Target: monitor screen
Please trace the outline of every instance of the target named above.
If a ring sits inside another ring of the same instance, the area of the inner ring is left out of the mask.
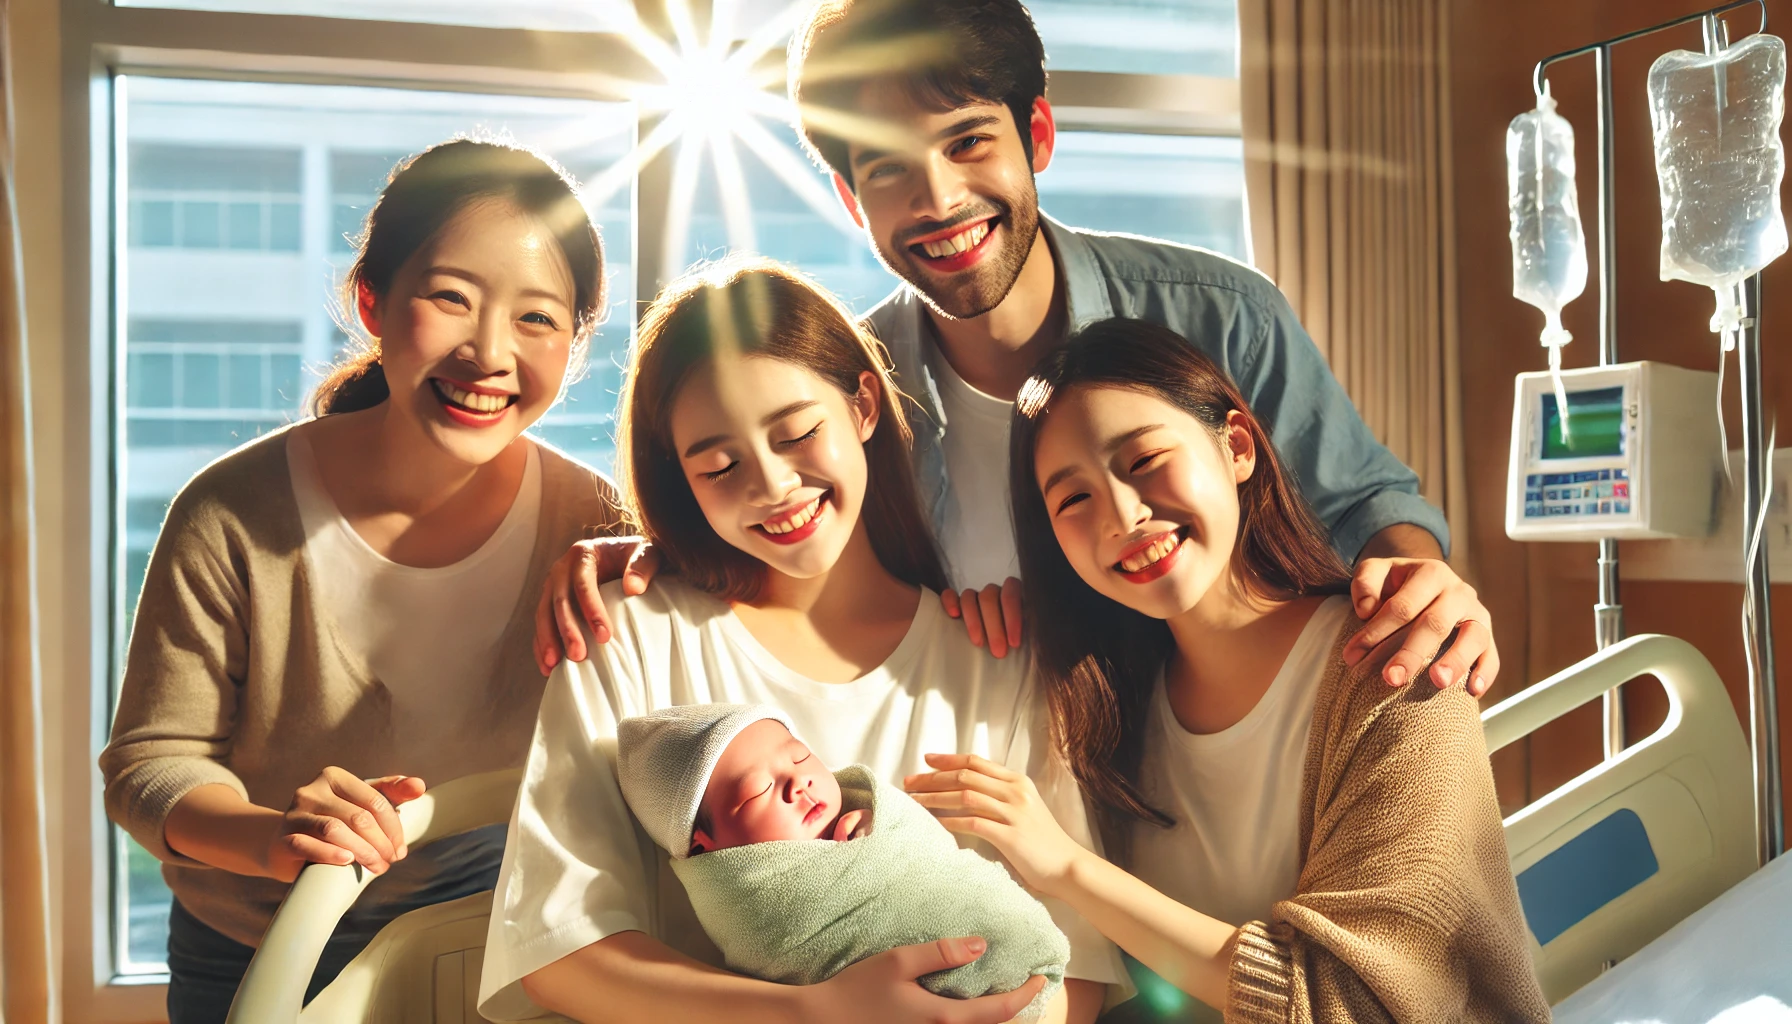
[[[1546,391],[1541,397],[1543,424],[1542,459],[1553,460],[1623,455],[1625,446],[1623,423],[1624,388],[1620,386],[1568,392],[1568,430],[1564,431],[1556,396]]]

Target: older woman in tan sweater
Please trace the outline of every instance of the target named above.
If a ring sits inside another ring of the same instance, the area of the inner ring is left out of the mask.
[[[1266,433],[1222,371],[1171,332],[1139,320],[1096,323],[1053,355],[1021,392],[1012,437],[1012,497],[1039,680],[1050,704],[1054,742],[1102,815],[1112,864],[1065,840],[1025,778],[975,757],[930,756],[933,772],[910,778],[910,789],[952,829],[991,840],[1034,888],[1065,901],[1145,966],[1231,1022],[1547,1021],[1550,1011],[1534,976],[1474,700],[1463,691],[1378,686],[1368,662],[1347,670],[1340,654],[1357,627],[1347,595],[1349,576],[1280,466]],[[1175,1019],[1201,1019],[1202,1008],[1189,1004]]]
[[[393,806],[460,775],[521,765],[544,686],[531,657],[531,611],[549,564],[576,539],[618,525],[612,487],[595,472],[522,435],[557,399],[604,309],[601,243],[567,176],[535,154],[510,146],[461,139],[435,147],[398,168],[375,206],[347,285],[347,303],[368,334],[366,350],[324,382],[314,403],[320,416],[245,445],[206,468],[174,499],[141,590],[111,743],[101,756],[108,814],[160,860],[175,900],[170,919],[169,1014],[174,1024],[222,1022],[246,965],[283,894],[305,862],[359,863],[379,875],[332,939],[310,988],[317,990],[388,920],[407,909],[492,887],[502,856],[503,830],[480,830],[408,856]]]

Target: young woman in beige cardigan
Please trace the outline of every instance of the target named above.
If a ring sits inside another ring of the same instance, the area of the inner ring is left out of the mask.
[[[1024,776],[962,754],[929,756],[934,771],[909,778],[909,788],[953,830],[988,838],[1035,889],[1065,901],[1147,968],[1232,1021],[1546,1021],[1550,1012],[1534,977],[1474,699],[1462,691],[1376,686],[1368,663],[1346,669],[1339,652],[1358,627],[1348,601],[1349,576],[1281,467],[1267,435],[1223,372],[1174,333],[1143,321],[1109,320],[1092,326],[1044,363],[1020,394],[1012,436],[1012,495],[1036,668],[1050,706],[1054,741],[1091,800],[1101,809],[1111,863],[1066,840]]]
[[[549,564],[575,540],[619,523],[610,485],[593,471],[522,435],[558,398],[604,310],[602,246],[569,178],[536,154],[506,145],[457,139],[400,165],[376,204],[346,285],[347,303],[367,333],[367,348],[320,387],[315,418],[242,446],[201,471],[173,501],[142,587],[111,743],[101,757],[109,816],[160,859],[171,891],[169,1015],[174,1024],[221,1022],[248,961],[288,884],[306,862],[357,863],[380,875],[336,933],[311,984],[320,989],[386,921],[408,909],[492,887],[502,857],[502,830],[480,830],[408,857],[393,806],[457,776],[520,765],[527,749],[543,686],[530,655],[530,613]]]

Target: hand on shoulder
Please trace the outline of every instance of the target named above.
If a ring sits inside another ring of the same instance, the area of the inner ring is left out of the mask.
[[[941,604],[948,616],[962,620],[973,645],[987,648],[994,657],[1002,659],[1012,650],[1019,650],[1022,642],[1023,607],[1019,580],[1009,576],[1002,584],[988,584],[980,589],[966,589],[961,592],[947,590],[940,594]]]
[[[594,642],[605,643],[613,636],[612,616],[599,591],[603,584],[620,579],[624,595],[643,594],[661,566],[660,554],[641,537],[606,537],[578,541],[550,567],[537,608],[533,646],[539,670],[545,676],[563,659],[582,662],[589,654],[579,619],[589,624]]]
[[[1443,560],[1434,558],[1360,558],[1351,585],[1351,599],[1357,616],[1366,623],[1344,648],[1344,662],[1353,667],[1366,661],[1383,661],[1380,675],[1389,686],[1405,686],[1427,675],[1440,690],[1461,683],[1470,695],[1479,698],[1495,680],[1501,666],[1492,628],[1491,614],[1472,587]]]

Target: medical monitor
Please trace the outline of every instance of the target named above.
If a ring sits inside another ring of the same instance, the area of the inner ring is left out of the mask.
[[[1716,423],[1716,375],[1652,361],[1563,371],[1564,410],[1549,373],[1525,373],[1517,377],[1507,510],[1507,534],[1519,540],[1568,540],[1700,536],[1710,533],[1720,464]]]

